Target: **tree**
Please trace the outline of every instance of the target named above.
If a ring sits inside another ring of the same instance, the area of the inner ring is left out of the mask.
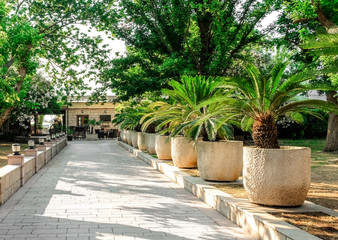
[[[108,52],[105,48],[100,37],[92,37],[80,30],[79,24],[88,25],[90,30],[93,26],[103,30],[102,20],[112,15],[112,1],[95,1],[81,0],[77,1],[67,0],[26,0],[18,1],[0,0],[0,20],[1,25],[0,34],[5,37],[0,42],[0,76],[1,82],[0,86],[4,93],[0,95],[0,126],[4,123],[16,105],[25,95],[24,87],[30,80],[38,67],[44,67],[58,88],[58,93],[69,95],[76,89],[86,89],[83,81],[84,77],[90,78],[94,76],[104,63]],[[86,65],[86,70],[79,69],[81,64]]]
[[[288,64],[281,62],[274,66],[268,74],[262,74],[256,66],[252,64],[246,64],[244,67],[250,77],[244,78],[229,78],[224,87],[235,91],[234,94],[235,99],[232,104],[235,111],[243,116],[241,123],[244,130],[252,130],[253,139],[257,148],[279,148],[278,138],[277,123],[278,117],[286,115],[298,123],[302,123],[304,120],[301,113],[309,114],[320,117],[318,113],[310,110],[313,109],[321,109],[331,111],[337,113],[338,111],[333,104],[320,100],[303,98],[299,95],[304,92],[311,90],[329,90],[332,88],[326,84],[315,84],[307,82],[316,77],[318,71],[305,70],[297,74],[291,76],[285,79],[283,74]]]
[[[309,1],[293,0],[289,0],[284,11],[285,11],[286,22],[288,22],[288,18],[293,20],[292,24],[289,20],[289,26],[285,28],[294,33],[296,33],[293,39],[289,39],[293,44],[300,45],[302,41],[305,41],[310,38],[311,39],[314,31],[318,33],[323,33],[323,27],[328,34],[338,34],[338,1],[322,0]],[[330,112],[328,124],[328,131],[324,151],[338,151],[338,115]],[[328,48],[325,50],[331,51],[331,55],[335,53],[336,57],[321,57],[319,60],[321,64],[326,62],[326,65],[332,65],[332,63],[337,61],[337,56],[336,52]],[[337,91],[329,91],[327,94],[327,100],[338,107]],[[337,79],[337,74],[329,77],[332,82],[332,85],[335,86],[335,79]],[[307,57],[312,60],[312,55]],[[305,50],[306,54],[309,51]]]
[[[194,0],[185,1],[181,0],[159,1],[144,0],[138,1],[122,0],[117,11],[118,24],[111,24],[112,31],[119,38],[124,39],[128,48],[127,56],[121,56],[111,62],[111,68],[103,73],[98,81],[105,87],[117,91],[121,100],[131,96],[136,96],[150,90],[155,90],[167,86],[167,82],[171,79],[178,80],[181,75],[193,75],[216,76],[225,75],[232,65],[234,59],[241,58],[243,49],[250,44],[261,41],[263,34],[255,28],[264,17],[271,11],[279,7],[280,1],[233,0],[229,1],[217,0],[210,1]],[[129,87],[135,85],[135,89]]]

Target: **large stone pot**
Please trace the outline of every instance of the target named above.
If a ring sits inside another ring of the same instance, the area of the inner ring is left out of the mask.
[[[180,136],[171,139],[171,153],[173,162],[176,167],[181,168],[195,168],[197,165],[197,152],[195,148],[193,147],[193,143],[184,137]]]
[[[125,130],[121,129],[121,131],[120,136],[122,141],[125,142]]]
[[[155,148],[158,159],[166,160],[170,160],[172,159],[171,154],[171,139],[168,139],[168,136],[166,136],[156,135],[155,146]]]
[[[147,146],[146,137],[145,133],[139,132],[137,132],[138,136],[138,140],[137,145],[138,143],[138,149],[144,151],[146,150]]]
[[[281,149],[264,149],[252,147],[245,147],[243,154],[243,177],[245,190],[246,190],[250,201],[254,203],[271,206],[298,206],[303,204],[306,198],[310,186],[311,178],[311,168],[310,164],[311,158],[311,152],[310,148],[298,147],[281,147]]]
[[[156,134],[154,133],[148,133],[146,134],[147,148],[147,152],[151,155],[152,155],[156,154],[155,145],[156,138]]]
[[[128,141],[128,130],[124,130],[124,135],[123,139],[124,143],[126,143],[127,145]]]
[[[199,140],[197,146],[197,164],[200,174],[201,178],[212,181],[234,181],[238,180],[242,170],[243,164],[243,141],[220,141],[216,142]]]
[[[132,145],[132,132],[133,131],[129,130],[127,132],[127,143],[130,145]]]
[[[135,148],[139,147],[138,146],[138,132],[134,131],[132,133],[132,146]]]

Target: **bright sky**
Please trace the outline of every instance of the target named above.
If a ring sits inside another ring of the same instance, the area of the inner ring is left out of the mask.
[[[86,33],[90,36],[102,36],[100,37],[104,40],[103,41],[102,45],[106,44],[108,45],[108,49],[111,49],[111,59],[112,59],[116,56],[115,53],[119,52],[120,56],[125,54],[126,50],[126,47],[124,41],[116,39],[110,39],[108,35],[104,32],[99,32],[94,29],[91,29],[91,32],[88,32],[89,28],[86,26],[80,26],[80,30]],[[94,89],[97,87],[99,87],[92,81],[86,81],[91,88]],[[111,91],[109,90],[107,90],[106,94],[109,95],[113,95]],[[88,92],[88,96],[90,93],[92,92]]]

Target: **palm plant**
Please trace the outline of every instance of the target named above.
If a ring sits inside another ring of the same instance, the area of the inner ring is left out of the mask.
[[[320,118],[321,116],[317,113],[310,110],[316,108],[332,111],[337,111],[333,105],[325,101],[314,99],[308,99],[299,95],[310,90],[330,90],[331,86],[321,85],[315,85],[307,80],[314,79],[318,72],[314,71],[303,71],[302,73],[294,75],[285,79],[283,74],[287,66],[287,62],[282,62],[275,65],[269,74],[263,76],[257,67],[252,64],[247,64],[244,66],[249,76],[248,78],[227,78],[225,88],[236,90],[235,98],[232,103],[234,110],[243,116],[241,123],[243,129],[248,130],[252,128],[253,139],[257,147],[262,148],[279,148],[277,128],[276,122],[279,116],[286,115],[297,122],[301,123],[303,118],[301,113],[310,114]]]
[[[116,117],[112,122],[116,125],[120,125],[120,126],[122,129],[135,130],[138,126],[140,118],[136,115],[137,109],[132,107],[127,107],[120,113],[115,116]]]
[[[125,107],[121,112],[116,114],[114,120],[113,118],[112,122],[114,125],[119,126],[123,129],[133,130],[140,131],[141,129],[140,120],[142,116],[152,111],[147,107],[148,103],[141,103],[138,105]]]
[[[224,97],[222,97],[223,102],[216,102],[225,92],[218,87],[221,83],[219,79],[207,78],[201,76],[191,77],[182,77],[181,82],[176,81],[172,81],[168,84],[173,88],[164,90],[163,94],[169,97],[170,101],[158,101],[148,106],[157,110],[145,115],[141,120],[143,130],[147,129],[149,125],[158,122],[156,129],[160,134],[170,133],[171,138],[180,134],[196,141],[202,135],[204,140],[214,141],[225,137],[227,138],[232,136],[232,129],[231,125],[235,123],[234,119],[235,115],[229,112],[230,108],[225,105]]]

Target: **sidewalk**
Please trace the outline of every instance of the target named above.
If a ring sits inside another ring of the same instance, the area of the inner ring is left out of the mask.
[[[128,153],[114,141],[74,141],[41,171],[37,174],[9,200],[0,209],[0,239],[79,239],[83,240],[90,239],[179,239],[183,240],[198,239],[210,240],[237,239],[248,240],[252,238],[223,216],[165,177],[140,160]]]

